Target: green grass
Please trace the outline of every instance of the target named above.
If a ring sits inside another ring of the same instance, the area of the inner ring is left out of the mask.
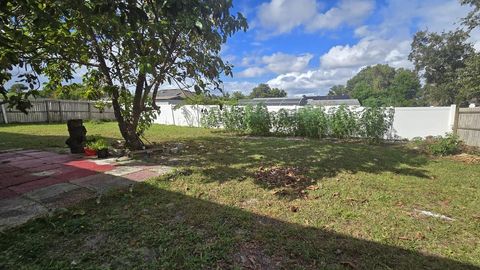
[[[186,142],[186,148],[181,154],[158,156],[158,162],[178,166],[177,172],[136,186],[133,192],[119,192],[103,198],[100,204],[90,200],[64,213],[34,221],[0,235],[0,269],[173,269],[235,268],[344,269],[478,269],[480,265],[480,166],[443,159],[433,159],[414,153],[400,145],[371,145],[313,140],[292,141],[280,138],[254,138],[236,137],[204,129],[155,126],[146,135],[151,142],[166,143],[180,140]],[[38,148],[63,146],[66,134],[65,125],[19,125],[0,127],[1,148]],[[273,166],[294,166],[304,169],[306,178],[291,185],[269,185],[256,179],[255,174],[260,167],[268,168]],[[90,134],[98,134],[110,138],[119,138],[115,123],[86,124]],[[428,210],[452,217],[456,220],[451,222],[417,215],[413,209]],[[298,211],[291,211],[293,205]]]
[[[0,124],[0,149],[9,149],[18,147],[25,148],[32,148],[45,149],[59,147],[66,147],[65,141],[68,137],[68,132],[66,124],[16,124],[4,125]],[[190,140],[195,138],[212,136],[212,130],[201,128],[185,128],[174,126],[169,126],[153,125],[145,136],[148,141],[155,142],[163,142],[173,140]],[[97,135],[111,139],[122,139],[116,122],[87,122],[83,124],[87,130],[87,136],[92,135]]]

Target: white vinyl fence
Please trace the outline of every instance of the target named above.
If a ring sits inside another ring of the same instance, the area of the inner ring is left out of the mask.
[[[454,126],[456,105],[448,107],[396,107],[395,112],[392,130],[390,136],[399,139],[411,139],[415,137],[420,137],[444,135],[448,132],[452,132]],[[213,108],[218,108],[218,106],[212,105],[187,105],[179,107],[172,105],[160,105],[161,111],[154,123],[161,124],[197,127],[201,126],[202,113],[206,110]],[[268,106],[268,111],[277,111],[281,109],[298,109],[302,106]],[[357,107],[360,111],[363,107]]]

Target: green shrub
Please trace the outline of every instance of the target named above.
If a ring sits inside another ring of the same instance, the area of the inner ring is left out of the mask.
[[[431,154],[441,156],[452,155],[460,152],[462,144],[458,136],[454,134],[450,133],[449,133],[444,137],[436,137],[434,138],[432,143],[428,145],[428,149]]]
[[[255,135],[268,135],[272,133],[279,136],[299,136],[315,138],[334,137],[339,138],[364,137],[374,141],[378,141],[382,139],[391,127],[393,120],[393,110],[387,110],[383,108],[366,108],[360,115],[343,105],[332,109],[327,113],[324,108],[308,106],[300,108],[298,111],[281,109],[277,112],[268,112],[267,106],[260,104],[254,106],[249,105],[244,108],[236,106],[226,107],[221,111],[217,108],[209,109],[203,116],[201,120],[202,126],[210,128],[217,128],[222,127],[229,131],[237,132]]]
[[[206,109],[206,112],[202,114],[201,121],[201,123],[202,127],[211,128],[218,128],[221,126],[222,120],[222,116],[220,110],[217,108],[209,108],[211,109]]]
[[[357,118],[357,114],[344,105],[342,105],[337,108],[331,108],[329,112],[329,122],[328,124],[331,136],[337,138],[345,138],[354,137],[358,132]]]
[[[247,133],[254,135],[267,135],[270,133],[271,125],[270,115],[267,109],[267,106],[263,104],[259,104],[255,106],[249,105],[245,107],[245,119],[246,129]]]
[[[230,107],[225,107],[223,110],[221,117],[221,121],[223,124],[223,126],[226,130],[236,132],[243,132],[246,130],[245,115],[244,109],[242,107],[232,106]]]
[[[302,136],[316,138],[320,138],[328,136],[328,117],[326,113],[323,108],[319,107],[314,107],[308,106],[306,107],[300,108],[296,114],[297,122],[297,135]]]
[[[296,115],[294,111],[285,109],[281,109],[277,112],[270,112],[270,116],[272,128],[275,135],[286,136],[294,136],[296,131],[297,123]]]
[[[392,126],[393,120],[394,110],[376,107],[366,107],[363,111],[359,119],[358,123],[360,128],[361,136],[374,142],[377,142],[383,139]]]

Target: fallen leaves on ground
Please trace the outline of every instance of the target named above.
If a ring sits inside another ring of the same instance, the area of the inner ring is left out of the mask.
[[[463,162],[469,164],[480,164],[480,156],[463,153],[462,154],[451,156],[450,159],[457,161]]]
[[[285,187],[294,186],[299,183],[312,182],[302,174],[302,170],[296,167],[274,167],[268,168],[260,167],[258,171],[255,174],[255,178],[259,181],[263,182],[271,186],[281,186]]]

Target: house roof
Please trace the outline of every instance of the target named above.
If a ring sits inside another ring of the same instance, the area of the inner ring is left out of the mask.
[[[309,100],[346,100],[351,99],[349,95],[335,95],[331,96],[327,95],[328,96],[303,96]]]
[[[238,101],[239,106],[240,105],[247,105],[252,104],[250,105],[260,104],[262,103],[268,106],[272,106],[293,105],[297,105],[301,106],[306,104],[306,99],[303,97],[298,97],[290,98],[286,97],[282,97],[280,98],[262,98],[246,99],[242,99]]]
[[[359,101],[356,99],[352,99],[346,95],[341,96],[314,96],[292,97],[270,98],[265,98],[243,99],[239,100],[239,105],[253,105],[262,103],[268,106],[278,106],[295,105],[299,106],[310,105],[329,106],[342,105],[347,105],[351,106],[360,105]]]
[[[306,101],[308,105],[327,106],[347,105],[348,106],[360,106],[360,101],[359,103],[358,99],[327,99],[321,100],[323,99],[318,100],[310,99]]]
[[[190,91],[186,90],[176,89],[162,89],[164,90],[159,90],[156,97],[156,100],[182,100],[190,96],[194,95],[194,93]]]

